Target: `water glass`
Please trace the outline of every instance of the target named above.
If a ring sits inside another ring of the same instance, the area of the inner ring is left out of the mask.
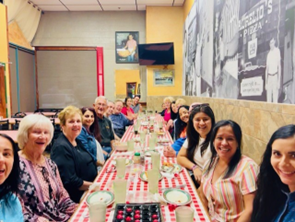
[[[127,144],[128,151],[134,151],[134,140],[129,140],[128,139]]]
[[[126,165],[126,158],[118,158],[116,159],[116,163],[117,177],[119,178],[123,178],[125,177]]]
[[[153,194],[160,192],[158,190],[159,174],[159,170],[156,170],[152,169],[147,171],[148,180],[148,184],[149,192]]]
[[[89,211],[89,216],[90,222],[105,222],[106,216],[106,211],[107,205],[103,202],[95,202],[88,205]]]
[[[156,142],[155,144],[155,139],[151,137],[150,139],[149,137],[149,148],[150,150],[154,150],[155,148]]]
[[[175,211],[176,218],[176,222],[193,222],[194,215],[194,211],[191,207],[185,206],[179,206],[181,207],[177,207]]]
[[[152,169],[155,170],[159,171],[160,167],[160,153],[156,152],[151,152],[151,159],[152,165]]]
[[[140,142],[143,144],[145,141],[146,137],[146,133],[143,131],[141,132],[140,133]]]
[[[127,180],[123,179],[115,179],[113,182],[113,189],[115,197],[115,202],[118,203],[125,203],[126,199],[127,185]]]

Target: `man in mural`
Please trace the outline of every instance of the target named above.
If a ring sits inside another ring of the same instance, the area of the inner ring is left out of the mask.
[[[265,78],[265,88],[267,92],[267,102],[272,102],[277,103],[278,101],[278,96],[280,87],[281,77],[281,57],[279,48],[275,46],[275,40],[273,37],[270,41],[269,46],[270,44],[270,49],[267,55],[266,63]]]
[[[219,52],[219,60],[217,65],[215,66],[220,68],[219,69],[215,68],[215,89],[217,97],[230,98],[238,98],[238,60],[237,56],[239,40],[239,16],[240,0],[224,0],[224,3],[220,13],[217,13],[217,16],[219,16],[220,22],[216,24],[218,29],[218,43],[219,49],[217,49]]]

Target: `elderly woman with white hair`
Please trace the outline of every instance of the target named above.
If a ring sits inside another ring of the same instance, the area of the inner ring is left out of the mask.
[[[20,150],[19,152],[20,168],[19,197],[23,205],[24,221],[66,221],[71,217],[77,205],[70,199],[69,195],[63,186],[57,166],[54,162],[43,155],[45,149],[52,139],[53,135],[53,126],[50,120],[46,116],[35,114],[24,117],[20,123],[18,131],[17,139]]]

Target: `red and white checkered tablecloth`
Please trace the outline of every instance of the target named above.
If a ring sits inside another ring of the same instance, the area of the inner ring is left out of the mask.
[[[183,168],[182,172],[177,175],[177,177],[169,178],[164,177],[159,183],[159,193],[162,194],[161,188],[168,187],[173,187],[179,185],[186,184],[186,186],[182,189],[190,193],[192,200],[190,206],[195,210],[194,221],[210,221],[208,215],[203,206],[193,183],[187,170]],[[124,157],[129,159],[133,159],[133,155],[129,153],[119,152],[116,151],[107,162],[104,166],[100,173],[95,180],[95,182],[100,182],[101,184],[100,190],[110,190],[112,182],[116,177],[116,171],[107,172],[111,169],[115,159],[118,157]],[[136,176],[130,177],[129,173],[127,168],[126,172],[125,179],[128,180],[129,189],[129,193],[133,193],[137,200],[145,199],[139,195],[148,195],[148,184]],[[70,221],[73,222],[89,222],[88,212],[88,208],[86,202],[87,196],[91,193],[88,193],[80,204],[78,208],[72,217]],[[168,206],[162,206],[162,212],[164,221],[171,222],[176,222],[175,212],[169,210]],[[120,141],[125,142],[135,137],[135,134],[133,132],[133,126],[130,126]],[[162,163],[167,162],[176,163],[176,158],[166,158],[163,156],[161,156]],[[111,222],[113,219],[114,210],[106,213],[106,221]],[[151,162],[150,158],[146,158],[145,162],[145,170],[151,168]],[[164,133],[163,138],[169,139],[169,145],[173,142],[168,132]],[[148,141],[149,135],[147,133],[146,139],[146,143],[148,147]],[[157,149],[163,150],[158,145]],[[113,206],[109,206],[110,209]]]

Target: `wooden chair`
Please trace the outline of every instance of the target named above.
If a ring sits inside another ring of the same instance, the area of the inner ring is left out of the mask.
[[[9,130],[9,120],[0,120],[0,130]]]

